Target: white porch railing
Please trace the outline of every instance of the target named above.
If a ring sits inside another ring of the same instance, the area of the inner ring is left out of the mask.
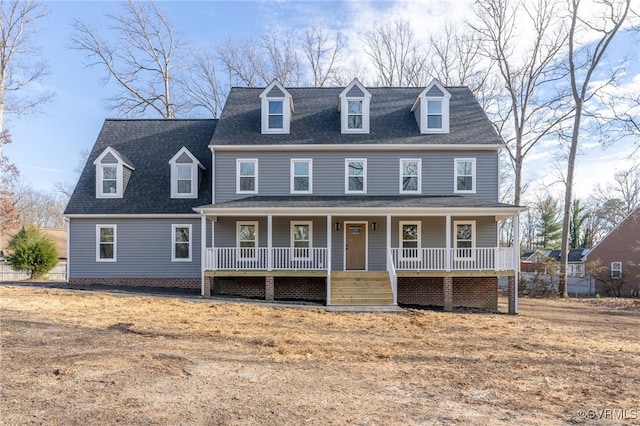
[[[205,270],[326,270],[327,264],[327,248],[272,248],[270,257],[268,248],[205,248]]]
[[[513,257],[513,248],[468,248],[460,249],[432,248],[393,248],[390,250],[395,269],[400,271],[407,270],[419,271],[480,270],[515,270],[515,265]]]

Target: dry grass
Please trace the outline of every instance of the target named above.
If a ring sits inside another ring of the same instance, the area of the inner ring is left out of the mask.
[[[551,424],[583,422],[578,410],[626,409],[626,420],[603,419],[599,424],[640,424],[634,413],[640,418],[640,342],[640,304],[603,301],[521,300],[520,316],[409,311],[403,314],[332,313],[319,309],[288,309],[249,304],[146,297],[125,297],[106,294],[13,287],[0,287],[1,328],[0,421],[4,424],[297,424],[305,422],[313,424]]]

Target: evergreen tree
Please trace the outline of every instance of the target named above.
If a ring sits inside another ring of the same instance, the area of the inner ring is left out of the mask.
[[[24,228],[13,237],[8,247],[11,253],[7,258],[8,263],[14,268],[31,271],[31,279],[39,278],[51,270],[58,263],[58,255],[56,247],[53,241],[38,228],[32,227]]]
[[[582,229],[584,223],[588,217],[588,212],[585,212],[585,207],[580,205],[580,200],[577,199],[573,202],[571,211],[570,232],[570,248],[580,248],[585,247],[585,243],[588,238],[586,234],[584,239],[581,239]]]
[[[538,230],[536,235],[538,243],[538,248],[547,249],[557,249],[560,245],[562,225],[559,219],[560,215],[560,210],[557,202],[553,197],[549,196],[548,197],[538,202],[537,209],[539,213]]]

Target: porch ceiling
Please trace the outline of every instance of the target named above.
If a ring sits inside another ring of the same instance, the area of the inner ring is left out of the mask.
[[[461,214],[467,214],[493,216],[508,216],[517,214],[526,209],[523,207],[466,196],[352,196],[257,196],[215,204],[196,207],[193,210],[199,213],[214,215],[259,215],[270,214],[289,215],[312,214],[324,215],[331,214],[335,215],[364,214],[383,216],[389,214],[401,215],[414,214],[424,215]]]

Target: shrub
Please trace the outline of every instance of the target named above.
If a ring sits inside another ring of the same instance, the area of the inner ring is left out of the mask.
[[[15,269],[30,270],[32,279],[41,277],[52,269],[58,263],[58,254],[54,242],[39,229],[34,227],[24,228],[13,237],[8,247],[11,253],[7,258],[8,263]]]

